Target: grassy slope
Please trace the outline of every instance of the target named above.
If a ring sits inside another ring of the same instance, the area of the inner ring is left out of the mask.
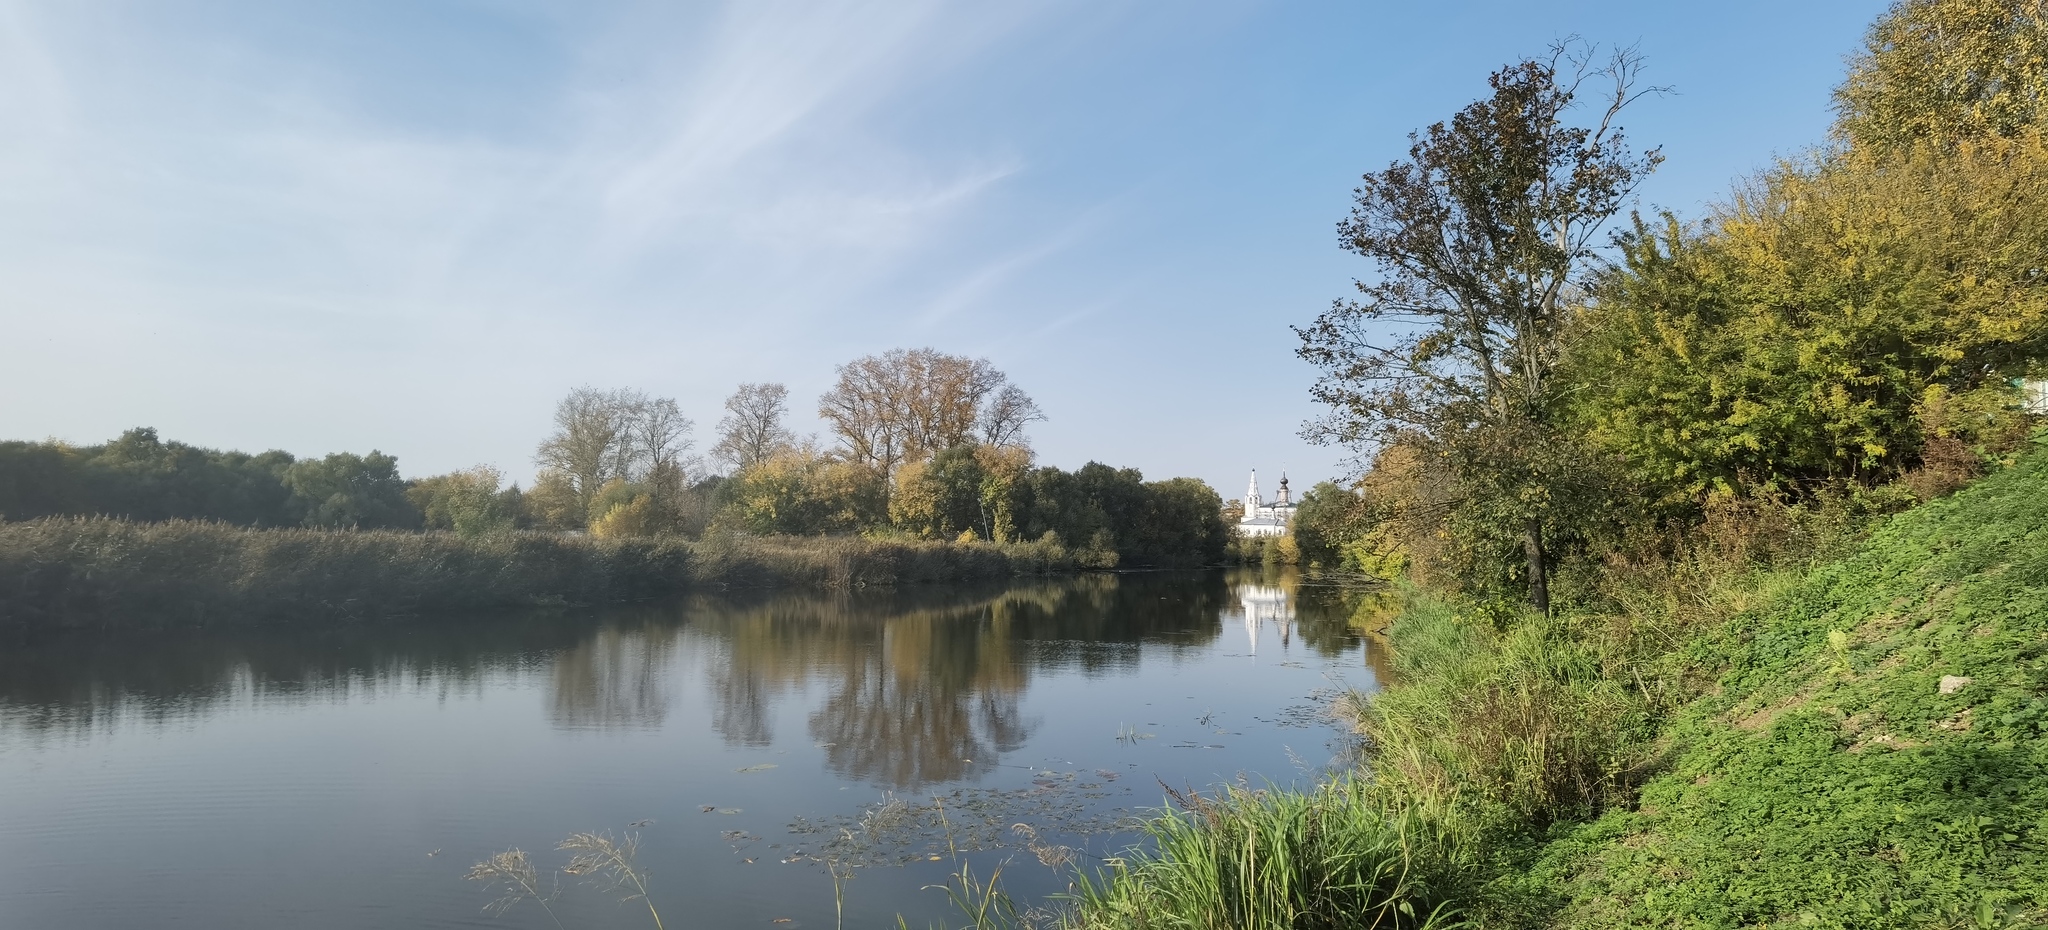
[[[1643,787],[1638,805],[1565,831],[1549,845],[1530,883],[1562,896],[1553,923],[1562,926],[1763,927],[2035,926],[2048,919],[2048,599],[2048,454],[2041,453],[1956,495],[1895,518],[1848,559],[1822,567],[1787,597],[1736,618],[1693,647],[1686,659],[1720,680],[1669,726],[1670,766]],[[1953,674],[1972,681],[1952,694],[1940,694],[1940,679]]]

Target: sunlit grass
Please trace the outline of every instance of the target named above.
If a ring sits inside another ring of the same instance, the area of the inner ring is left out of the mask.
[[[1242,928],[1429,928],[1449,925],[1466,855],[1464,840],[1437,818],[1382,803],[1357,780],[1345,779],[1305,792],[1227,788],[1215,797],[1178,796],[1180,808],[1147,821],[1143,827],[1154,848],[1137,849],[1093,875],[1080,875],[1064,925],[1081,930],[1120,928],[1185,928],[1189,930],[1238,930]]]

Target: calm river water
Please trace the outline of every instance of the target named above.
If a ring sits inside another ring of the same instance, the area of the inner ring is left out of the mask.
[[[709,596],[657,607],[406,622],[316,633],[270,630],[0,643],[0,928],[271,927],[553,927],[531,901],[486,914],[494,894],[463,876],[473,863],[513,846],[528,850],[544,877],[568,858],[553,845],[578,830],[637,836],[652,898],[671,928],[834,927],[836,870],[848,927],[919,926],[953,916],[941,885],[963,860],[1026,899],[1064,890],[1069,872],[1040,863],[1070,855],[1083,866],[1134,841],[1119,818],[1164,803],[1163,783],[1177,787],[1306,782],[1356,749],[1322,712],[1338,688],[1375,688],[1380,647],[1349,629],[1346,594],[1259,572],[1098,575],[1001,587]],[[564,878],[554,908],[569,929],[651,926],[645,907]]]

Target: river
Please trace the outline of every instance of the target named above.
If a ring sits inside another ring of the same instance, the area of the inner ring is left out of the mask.
[[[964,863],[1027,902],[1064,889],[1074,863],[1086,868],[1134,841],[1127,816],[1164,803],[1165,788],[1306,783],[1350,762],[1358,747],[1324,712],[1340,688],[1374,689],[1383,676],[1381,646],[1347,625],[1356,596],[1280,573],[1254,571],[1088,575],[999,586],[705,595],[666,605],[413,620],[315,631],[278,629],[59,637],[0,644],[0,928],[266,927],[321,928],[554,927],[530,900],[492,914],[493,891],[464,877],[475,863],[514,846],[527,852],[544,884],[568,858],[554,844],[583,830],[638,840],[635,862],[668,927],[824,927],[912,926],[955,917],[941,885]],[[652,926],[645,905],[562,876],[553,911],[571,929]]]

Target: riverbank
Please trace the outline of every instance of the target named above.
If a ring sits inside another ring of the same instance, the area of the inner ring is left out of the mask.
[[[1572,927],[1655,926],[2016,927],[2048,924],[2048,917],[2048,570],[2048,450],[1956,493],[1886,520],[1834,558],[1718,559],[1705,554],[1620,575],[1602,608],[1509,618],[1419,594],[1391,628],[1397,683],[1345,703],[1372,744],[1363,786],[1197,801],[1155,828],[1164,854],[1115,869],[1081,898],[1068,926],[1363,926],[1323,917],[1334,888],[1398,888],[1410,906],[1375,897],[1373,926]],[[1288,876],[1278,898],[1238,878],[1257,872]]]
[[[851,588],[860,586],[984,580],[1082,570],[1103,565],[1102,553],[1074,552],[1051,540],[1023,543],[945,542],[854,537],[749,537],[612,539],[525,532],[466,538],[450,533],[245,528],[210,522],[176,521],[145,523],[103,518],[47,518],[0,525],[0,628],[170,628],[199,625],[365,619],[546,604],[599,604],[650,600],[706,588],[763,587]]]

